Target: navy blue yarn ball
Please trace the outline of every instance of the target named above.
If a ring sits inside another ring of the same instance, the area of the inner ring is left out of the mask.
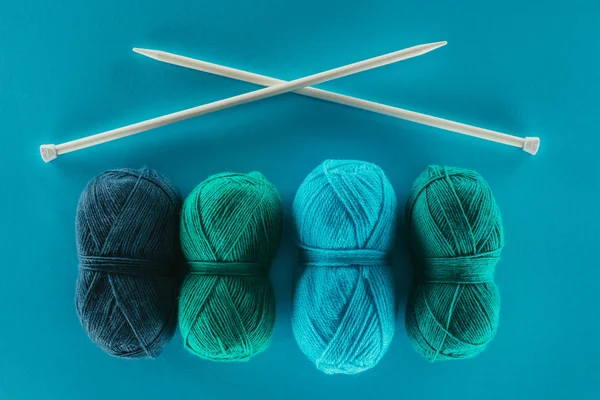
[[[176,276],[179,213],[181,202],[179,194],[169,181],[151,169],[136,170],[121,169],[108,171],[94,178],[87,186],[80,197],[76,217],[76,231],[79,271],[76,288],[76,308],[83,328],[93,342],[109,355],[126,358],[156,358],[174,335],[176,324],[177,285]]]

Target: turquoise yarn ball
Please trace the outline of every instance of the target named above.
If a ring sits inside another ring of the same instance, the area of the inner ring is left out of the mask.
[[[297,231],[301,260],[301,271],[294,288],[292,319],[293,333],[302,351],[322,371],[328,374],[356,374],[374,367],[381,359],[387,350],[394,334],[395,324],[395,298],[390,255],[395,238],[397,204],[394,191],[382,170],[376,165],[360,161],[328,160],[311,172],[300,186],[293,204],[293,214]]]
[[[415,272],[415,279],[406,314],[406,324],[408,335],[418,352],[431,361],[470,358],[482,352],[495,335],[498,325],[500,305],[499,291],[493,280],[493,275],[504,242],[501,215],[490,188],[480,175],[473,171],[465,169],[431,166],[416,180],[406,208],[406,216]]]

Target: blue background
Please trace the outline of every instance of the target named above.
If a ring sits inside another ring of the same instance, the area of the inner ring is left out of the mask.
[[[374,398],[465,399],[598,398],[600,312],[598,305],[598,192],[598,94],[600,90],[600,4],[597,0],[541,1],[428,1],[222,0],[211,2],[178,0],[20,1],[3,1],[0,7],[0,252],[3,256],[0,286],[0,399],[229,399]],[[429,163],[474,168],[489,181],[503,213],[507,243],[496,275],[502,298],[501,324],[496,338],[484,353],[472,360],[431,364],[414,351],[405,334],[403,310],[411,275],[402,234],[398,240],[395,265],[399,278],[397,332],[388,353],[377,367],[357,376],[328,376],[316,370],[295,344],[290,323],[290,295],[296,257],[289,211],[296,190],[307,173],[326,158],[362,159],[379,164],[390,177],[402,209],[413,181]],[[151,166],[171,178],[185,196],[208,175],[224,171],[261,171],[280,189],[285,209],[285,236],[271,275],[277,297],[277,323],[271,348],[247,363],[227,364],[206,362],[185,352],[178,334],[157,360],[122,360],[106,356],[89,341],[79,324],[73,301],[78,262],[75,249],[74,217],[78,197],[88,180],[108,168]],[[534,157],[512,148],[387,117],[290,94],[228,110],[64,156],[45,165],[38,154],[39,144],[61,142],[256,89],[253,85],[162,64],[130,52],[134,46],[166,50],[285,79],[296,78],[413,45],[446,39],[449,45],[425,56],[321,85],[327,89],[514,134],[542,137],[541,151]]]

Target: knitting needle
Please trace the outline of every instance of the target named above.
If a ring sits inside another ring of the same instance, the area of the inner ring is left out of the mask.
[[[44,161],[48,162],[54,159],[59,155],[96,145],[191,118],[243,104],[299,89],[303,87],[313,85],[389,64],[424,54],[445,45],[447,41],[427,44],[412,47],[315,74],[302,78],[257,90],[181,111],[105,132],[57,145],[40,145],[40,152]]]
[[[492,141],[520,148],[524,151],[533,155],[537,153],[541,140],[537,137],[527,137],[523,138],[448,120],[374,102],[310,87],[304,87],[294,92],[307,96],[349,106],[382,114],[446,130]],[[259,85],[266,86],[278,85],[286,81],[258,74],[174,54],[163,51],[135,48],[135,52],[162,62],[197,70]]]

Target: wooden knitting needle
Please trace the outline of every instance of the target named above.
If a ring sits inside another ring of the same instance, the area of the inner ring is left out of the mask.
[[[533,155],[537,153],[541,140],[537,137],[527,137],[523,138],[448,120],[374,102],[323,90],[310,87],[306,87],[295,91],[295,93],[386,115],[454,132],[484,139],[520,148],[526,152]],[[286,81],[266,76],[174,54],[162,51],[134,48],[133,51],[159,61],[251,83],[264,86],[278,85]]]
[[[44,161],[48,162],[54,159],[59,155],[96,145],[191,118],[269,97],[296,90],[300,88],[324,82],[382,66],[424,54],[445,45],[447,41],[439,42],[421,45],[390,53],[337,68],[273,86],[246,93],[185,110],[177,112],[116,129],[57,145],[40,145],[40,152]]]

